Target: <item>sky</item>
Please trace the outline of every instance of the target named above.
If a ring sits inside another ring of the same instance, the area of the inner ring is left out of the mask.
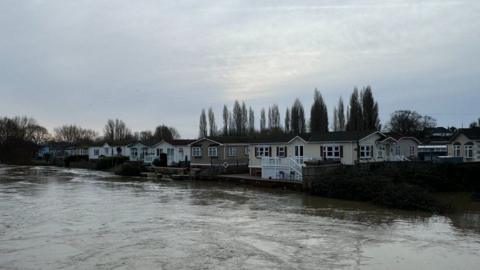
[[[135,131],[151,129],[160,124],[177,127],[183,139],[198,136],[198,119],[202,108],[212,107],[216,114],[217,126],[221,126],[221,111],[224,103],[231,107],[236,98],[255,109],[257,121],[261,107],[278,104],[282,113],[297,98],[301,99],[308,116],[315,88],[320,90],[328,106],[330,119],[340,96],[347,103],[353,88],[370,85],[379,104],[381,122],[385,124],[394,110],[407,109],[433,116],[439,125],[465,127],[480,116],[480,1],[470,0],[411,1],[407,0],[376,1],[226,0],[217,1],[103,0],[1,0],[0,5],[0,116],[28,115],[50,129],[65,124],[75,124],[101,131],[108,118],[119,118]]]

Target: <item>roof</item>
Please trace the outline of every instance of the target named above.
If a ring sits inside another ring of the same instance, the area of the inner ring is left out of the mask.
[[[287,143],[294,139],[298,137],[306,141],[309,137],[306,135],[282,134],[257,134],[259,135],[243,136],[217,136],[213,137],[213,136],[201,138],[192,142],[195,143],[206,139],[216,143],[223,144],[239,144],[262,143]]]
[[[155,140],[147,140],[139,141],[135,141],[129,144],[128,147],[131,147],[137,144],[141,144],[145,146],[148,146],[149,147],[154,145],[160,142],[161,141],[157,140],[153,139]]]
[[[326,141],[354,141],[363,139],[374,133],[377,131],[337,131],[335,132],[331,132],[320,134],[315,134],[310,137],[309,141],[313,142]]]
[[[397,133],[390,132],[388,133],[384,133],[385,135],[394,139],[398,141],[398,140],[405,139],[411,139],[415,141],[420,144],[421,143],[420,140],[413,136],[409,135],[405,135]]]
[[[457,136],[461,134],[465,135],[468,139],[473,140],[480,140],[480,128],[476,127],[478,128],[470,128],[458,129],[451,138],[450,141],[450,142],[454,140]]]
[[[166,140],[164,141],[172,145],[188,145],[196,141],[197,140],[191,139],[175,139],[171,140]]]

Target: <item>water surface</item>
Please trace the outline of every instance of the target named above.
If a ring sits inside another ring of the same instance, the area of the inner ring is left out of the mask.
[[[205,182],[141,182],[133,178],[121,178],[104,172],[46,167],[14,167],[0,166],[0,269],[477,269],[480,264],[480,212],[473,210],[466,210],[454,215],[442,216],[378,208],[367,204],[314,197],[293,192]]]

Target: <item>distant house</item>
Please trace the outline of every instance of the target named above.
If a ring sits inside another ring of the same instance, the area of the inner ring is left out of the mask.
[[[167,160],[167,165],[169,166],[177,164],[181,162],[189,162],[191,153],[190,144],[196,140],[180,139],[175,140],[163,140],[155,144],[150,147],[150,152],[154,153],[155,158],[160,158],[160,154],[166,154]]]
[[[299,136],[288,134],[284,135],[260,136],[251,138],[249,148],[249,163],[248,165],[251,176],[260,176],[263,178],[281,179],[290,178],[297,178],[301,173],[301,166],[305,159],[311,159],[308,155],[306,136]]]
[[[464,162],[480,162],[480,128],[468,128],[466,129],[458,129],[452,136],[447,145],[448,149],[448,155],[455,157],[461,157]]]
[[[419,159],[418,158],[418,149],[422,142],[415,137],[403,135],[394,133],[387,133],[384,135],[386,135],[394,139],[395,149],[392,149],[392,154],[396,155],[396,156],[411,160]]]
[[[395,153],[396,140],[378,131],[373,132],[365,131],[342,131],[338,132],[332,132],[311,136],[309,140],[310,147],[310,151],[317,154],[320,160],[336,160],[346,165],[352,165],[358,163],[393,161],[401,161],[403,158]]]
[[[418,156],[419,160],[426,161],[431,161],[436,160],[439,156],[448,156],[448,150],[447,145],[450,139],[453,134],[453,129],[449,129],[442,127],[438,127],[434,128],[429,128],[424,130],[423,133],[424,137],[420,139],[422,143],[418,147]]]
[[[90,160],[95,160],[104,157],[122,156],[129,157],[130,154],[128,145],[130,144],[129,141],[107,142],[109,141],[99,141],[101,142],[92,143],[88,148],[88,155]]]
[[[226,167],[231,166],[247,166],[249,159],[249,142],[250,138],[244,137],[225,136],[221,137],[205,137],[195,141],[190,144],[191,158],[191,167],[209,167],[222,166]]]
[[[139,141],[132,143],[128,145],[129,153],[129,160],[132,161],[138,161],[142,162],[146,164],[151,164],[156,157],[156,154],[154,149],[153,146],[159,142],[152,140],[150,141]]]

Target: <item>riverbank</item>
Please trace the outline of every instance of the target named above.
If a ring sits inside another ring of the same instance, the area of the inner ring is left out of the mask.
[[[459,192],[469,194],[471,198],[477,197],[480,190],[480,163],[446,164],[422,163],[380,163],[357,166],[340,166],[327,170],[316,178],[311,186],[310,193],[315,195],[334,198],[369,202],[383,207],[444,213],[455,210],[457,204],[455,200],[443,198],[435,195],[448,192]]]

